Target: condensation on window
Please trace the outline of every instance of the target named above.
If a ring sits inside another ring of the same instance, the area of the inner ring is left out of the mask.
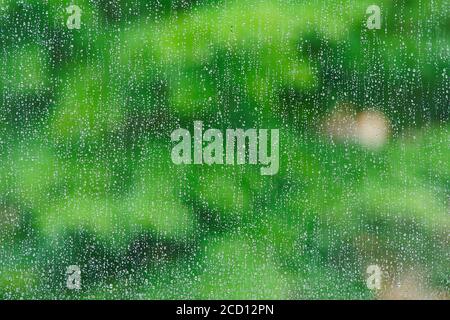
[[[344,0],[325,1],[265,0],[140,0],[118,1],[88,0],[1,0],[0,13],[0,299],[450,299],[450,207],[449,2],[445,0],[376,1]]]

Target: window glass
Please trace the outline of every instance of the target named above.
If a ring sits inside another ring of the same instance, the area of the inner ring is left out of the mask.
[[[449,2],[445,0],[375,1],[188,0],[130,1],[76,0],[70,1],[2,0],[0,10],[0,299],[15,299],[448,299],[450,290],[449,216],[450,212]]]

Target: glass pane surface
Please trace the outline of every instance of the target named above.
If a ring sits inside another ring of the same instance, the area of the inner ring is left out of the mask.
[[[375,1],[337,0],[331,1],[219,0],[15,1],[1,0],[0,11],[0,299],[448,299],[450,295],[450,156],[449,89],[450,17],[448,0]]]

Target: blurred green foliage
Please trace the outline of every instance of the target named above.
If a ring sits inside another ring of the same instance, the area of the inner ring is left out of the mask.
[[[246,1],[192,0],[72,1],[82,9],[81,30],[66,28],[68,1],[4,1],[0,1],[0,263],[0,297],[5,298],[324,298],[374,298],[375,294],[365,287],[365,267],[379,263],[395,275],[418,269],[426,271],[425,285],[440,292],[450,292],[449,256],[450,142],[449,121],[449,17],[447,1],[378,1],[383,13],[383,29],[367,31],[365,10],[372,1]],[[193,119],[217,128],[281,128],[281,171],[274,177],[259,176],[259,169],[252,166],[174,166],[170,158],[170,132],[179,126],[191,129]],[[380,151],[371,151],[352,143],[336,143],[321,134],[320,125],[325,116],[339,103],[354,105],[355,112],[368,109],[382,111],[392,123],[392,139]],[[82,290],[73,292],[65,287],[65,267],[75,264],[82,269]]]

